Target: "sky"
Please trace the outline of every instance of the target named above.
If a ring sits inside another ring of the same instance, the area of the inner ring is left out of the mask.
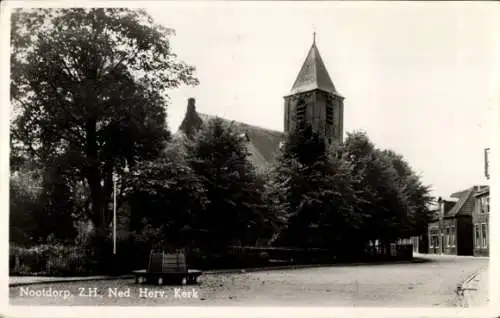
[[[404,156],[427,184],[432,185],[435,195],[447,197],[454,192],[478,184],[485,184],[483,151],[489,145],[496,92],[494,88],[494,55],[496,50],[494,34],[497,12],[491,3],[424,3],[412,2],[378,3],[372,2],[350,3],[329,2],[317,3],[260,3],[238,2],[208,3],[185,4],[175,3],[146,9],[156,22],[175,29],[176,35],[171,40],[173,49],[180,59],[196,67],[200,84],[195,87],[183,87],[170,91],[171,103],[168,107],[168,123],[173,132],[178,129],[186,110],[187,98],[195,97],[198,111],[277,130],[283,130],[283,96],[290,90],[311,45],[314,31],[318,48],[336,88],[344,97],[344,132],[364,130],[378,147],[392,149]]]

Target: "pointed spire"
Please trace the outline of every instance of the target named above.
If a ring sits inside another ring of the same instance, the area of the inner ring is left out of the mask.
[[[317,89],[341,96],[337,92],[333,83],[330,77],[316,45],[316,33],[314,30],[313,35],[313,42],[311,47],[301,69],[291,90],[288,95],[292,95]]]

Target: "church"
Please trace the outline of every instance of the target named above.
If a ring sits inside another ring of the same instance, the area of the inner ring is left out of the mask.
[[[284,132],[272,130],[240,122],[224,119],[229,123],[246,138],[251,161],[257,170],[262,172],[269,167],[280,146],[284,137],[288,132],[308,126],[312,127],[313,131],[323,138],[327,144],[340,144],[343,139],[343,129],[344,97],[338,93],[329,75],[318,49],[314,36],[313,43],[290,91],[284,98]],[[189,136],[193,134],[205,124],[217,116],[198,112],[196,108],[196,102],[194,98],[189,98],[185,116],[178,130]]]

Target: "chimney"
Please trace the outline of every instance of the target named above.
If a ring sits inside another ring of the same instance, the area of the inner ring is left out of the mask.
[[[188,114],[191,114],[196,112],[195,99],[196,98],[188,98],[188,102],[187,111]]]
[[[444,216],[445,209],[444,205],[444,199],[443,201],[442,197],[439,197],[437,201],[438,205],[438,210],[440,219],[442,219]]]

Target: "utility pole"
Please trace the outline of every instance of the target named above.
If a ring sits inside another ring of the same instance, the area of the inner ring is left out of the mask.
[[[112,233],[113,239],[113,255],[116,256],[117,250],[117,237],[116,233],[117,225],[117,198],[116,200],[117,192],[117,184],[118,176],[116,172],[114,171],[112,175],[113,185],[113,235]],[[123,171],[126,175],[129,171],[128,167],[127,162],[125,162],[125,166],[123,170]],[[122,177],[123,180],[123,174],[121,177]]]
[[[489,160],[490,148],[485,148],[484,151],[484,173],[487,180],[489,180],[490,176],[489,169]]]

